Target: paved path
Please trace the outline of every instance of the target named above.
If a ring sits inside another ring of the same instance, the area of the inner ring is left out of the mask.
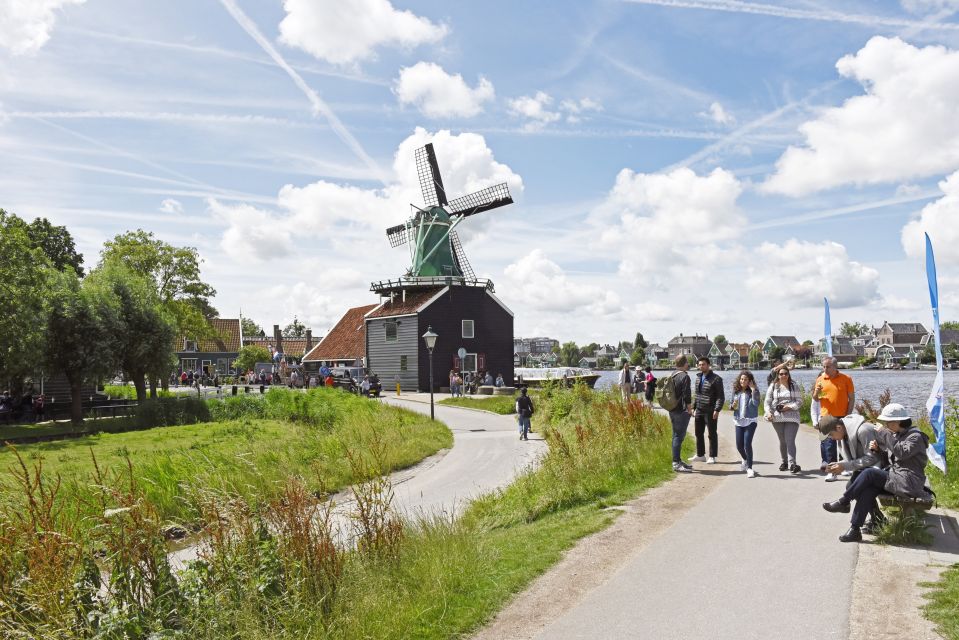
[[[408,514],[424,513],[460,513],[469,499],[509,484],[520,471],[528,467],[546,448],[538,434],[530,434],[530,441],[520,441],[515,416],[504,416],[435,404],[436,419],[445,423],[453,432],[454,446],[447,454],[394,476],[394,508]],[[391,394],[384,397],[385,402],[429,415],[429,394],[404,394],[399,397]]]
[[[836,538],[849,525],[846,514],[827,514],[819,505],[840,495],[844,483],[824,483],[818,470],[819,456],[818,439],[809,427],[802,427],[798,438],[799,462],[807,471],[797,476],[779,471],[778,442],[770,423],[761,422],[754,441],[759,477],[748,479],[740,472],[731,417],[726,412],[720,419],[720,465],[695,464],[698,472],[721,475],[720,485],[577,604],[535,636],[543,639],[602,638],[770,640],[847,638],[852,579],[857,555],[857,544],[840,544]]]

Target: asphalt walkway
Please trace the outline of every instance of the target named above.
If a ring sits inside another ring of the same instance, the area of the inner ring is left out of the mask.
[[[837,498],[843,488],[843,482],[825,483],[819,471],[819,440],[811,429],[803,426],[797,439],[799,464],[806,470],[798,476],[779,471],[778,441],[770,423],[761,422],[754,441],[757,477],[749,480],[739,469],[740,458],[734,447],[734,428],[728,412],[720,418],[720,455],[718,464],[693,463],[698,473],[715,475],[720,485],[583,599],[535,635],[541,639],[606,638],[749,640],[847,638],[852,582],[858,549],[856,544],[840,544],[836,537],[848,527],[848,515],[825,513],[820,503]]]

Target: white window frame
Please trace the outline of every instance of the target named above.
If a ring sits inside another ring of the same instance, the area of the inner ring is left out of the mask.
[[[475,338],[475,324],[474,320],[470,319],[462,319],[461,322],[461,337],[465,339],[471,339]],[[467,335],[467,325],[470,329],[469,335]]]
[[[386,343],[394,343],[398,342],[398,322],[394,321],[388,321],[384,323],[384,339]],[[395,333],[392,339],[390,339],[389,333],[386,329],[391,325],[394,327]]]

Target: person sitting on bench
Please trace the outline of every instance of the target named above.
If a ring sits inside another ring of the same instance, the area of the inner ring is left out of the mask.
[[[841,462],[834,462],[827,465],[826,472],[838,476],[844,472],[852,472],[852,476],[846,486],[847,490],[863,469],[874,467],[885,469],[889,466],[888,454],[882,448],[875,450],[871,449],[872,442],[877,441],[876,426],[858,414],[850,414],[841,418],[826,416],[820,420],[818,427],[824,436],[836,441],[843,458]],[[873,533],[884,519],[878,506],[873,511],[869,520],[863,528],[862,533]]]
[[[912,425],[912,421],[907,411],[901,404],[891,403],[885,406],[877,419],[885,425],[875,428],[876,440],[869,444],[873,453],[883,450],[889,453],[892,463],[888,470],[871,467],[862,470],[838,500],[822,504],[825,511],[848,513],[852,502],[856,503],[851,519],[851,525],[848,531],[839,537],[840,542],[859,542],[863,539],[861,530],[867,515],[877,507],[876,497],[885,491],[897,496],[919,498],[926,496],[924,471],[927,461],[928,437]]]

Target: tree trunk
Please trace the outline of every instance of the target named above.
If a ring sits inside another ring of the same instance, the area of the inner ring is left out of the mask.
[[[150,398],[154,399],[158,398],[157,386],[157,382],[155,378],[151,377],[150,382]]]
[[[83,422],[82,397],[82,381],[80,380],[75,381],[71,380],[70,382],[71,396],[71,419],[74,424],[78,425]]]
[[[142,371],[137,371],[131,376],[135,387],[137,400],[138,402],[142,402],[146,400],[146,394],[145,373]]]

